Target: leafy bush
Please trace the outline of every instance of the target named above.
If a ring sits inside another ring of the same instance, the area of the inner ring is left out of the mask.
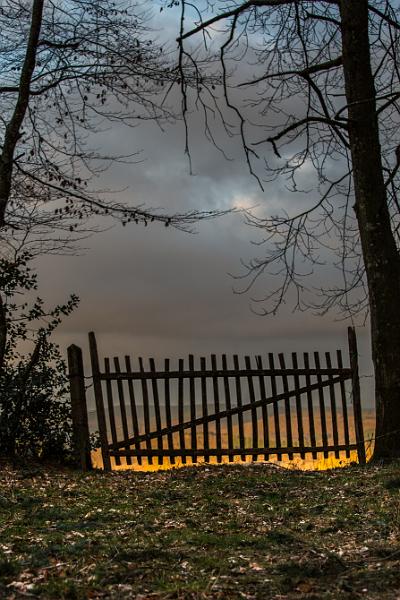
[[[78,298],[72,295],[66,304],[57,306],[47,311],[41,298],[37,298],[31,305],[27,301],[17,302],[31,291],[37,289],[37,276],[29,266],[30,255],[25,254],[14,260],[0,259],[0,454],[40,458],[64,458],[71,454],[72,429],[66,365],[57,346],[50,341],[51,333],[61,321],[63,317],[69,315],[78,303]]]

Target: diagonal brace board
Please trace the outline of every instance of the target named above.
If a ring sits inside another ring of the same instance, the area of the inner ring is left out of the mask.
[[[328,380],[320,382],[278,394],[274,396],[258,400],[254,402],[230,408],[211,415],[208,415],[189,421],[136,436],[134,436],[117,444],[112,444],[112,449],[123,448],[128,444],[131,445],[157,438],[166,435],[192,428],[194,426],[199,426],[224,418],[270,404],[273,404],[283,400],[315,390],[334,385],[352,377],[351,370],[346,370],[346,373]]]

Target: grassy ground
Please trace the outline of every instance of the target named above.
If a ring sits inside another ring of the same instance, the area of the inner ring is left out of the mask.
[[[40,468],[14,470],[1,464],[0,485],[0,598],[14,599],[30,597],[79,599],[84,598],[189,599],[303,599],[314,600],[371,598],[383,600],[400,598],[400,465],[385,467],[352,467],[323,472],[291,471],[265,465],[204,467],[154,473],[83,474]]]

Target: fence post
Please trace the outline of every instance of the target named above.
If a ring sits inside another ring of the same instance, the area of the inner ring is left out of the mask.
[[[99,361],[97,348],[97,344],[94,332],[89,332],[89,343],[91,359],[93,382],[99,431],[104,471],[111,471],[111,464],[109,452],[109,447],[107,433],[107,429],[104,404],[100,374]]]
[[[350,364],[352,372],[352,382],[353,404],[357,448],[359,464],[366,464],[365,444],[362,418],[361,399],[358,363],[358,353],[356,333],[354,327],[348,327],[348,340]]]
[[[81,349],[75,345],[70,345],[67,350],[68,354],[68,364],[70,384],[71,407],[73,430],[73,438],[74,450],[79,461],[82,471],[87,471],[92,469],[90,449],[90,441],[84,377],[84,370]]]

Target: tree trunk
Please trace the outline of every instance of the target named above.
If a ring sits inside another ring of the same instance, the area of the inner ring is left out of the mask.
[[[5,365],[4,364],[7,342],[7,321],[6,308],[6,304],[3,298],[1,291],[0,292],[0,376]]]
[[[30,87],[32,78],[36,63],[36,59],[40,33],[42,24],[44,0],[34,0],[32,8],[31,24],[25,57],[21,73],[18,97],[12,116],[6,127],[4,137],[0,158],[0,228],[5,227],[5,215],[11,192],[14,157],[17,143],[21,135],[21,129],[28,108],[30,96]]]
[[[376,113],[376,95],[371,67],[368,28],[368,0],[340,0],[343,65],[349,122],[349,133],[355,193],[355,210],[358,222],[369,295],[372,347],[372,355],[375,372],[376,409],[377,415],[374,459],[387,460],[400,456],[400,258],[392,231],[382,168],[378,123]]]

